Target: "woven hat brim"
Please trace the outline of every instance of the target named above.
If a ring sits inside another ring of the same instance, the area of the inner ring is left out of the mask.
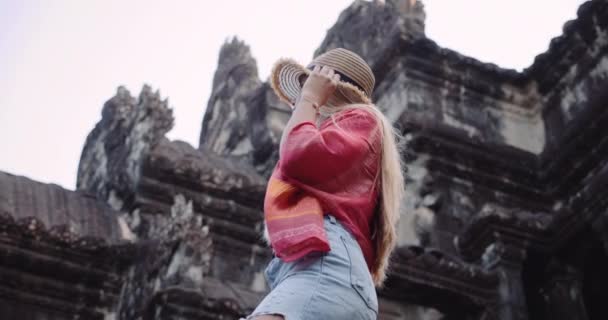
[[[303,75],[310,75],[310,70],[291,58],[280,58],[272,67],[270,76],[271,86],[281,101],[283,101],[291,105],[295,104],[296,99],[300,95],[301,87],[299,79]],[[343,81],[339,81],[338,86],[336,90],[340,90],[344,94],[354,103],[360,103],[371,104],[371,100],[366,96],[364,92],[352,84]]]

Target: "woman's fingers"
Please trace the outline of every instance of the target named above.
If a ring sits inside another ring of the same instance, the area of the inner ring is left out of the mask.
[[[339,74],[335,73],[335,72],[331,67],[327,66],[321,66],[318,65],[314,66],[310,76],[323,78],[328,82],[335,86],[338,82],[340,78]]]
[[[301,95],[309,95],[318,98],[319,106],[325,103],[337,87],[340,77],[330,66],[325,66],[315,65],[303,85]]]
[[[329,80],[333,80],[335,75],[336,75],[335,71],[331,68],[327,66],[322,66],[319,71],[319,74],[325,77]]]
[[[320,69],[319,73],[323,76],[324,75],[326,75],[327,71],[327,66],[322,66]]]
[[[317,65],[313,67],[312,73],[314,73],[325,76],[331,80],[335,79],[335,78],[337,75],[339,80],[339,75],[335,73],[335,71],[331,68],[327,66],[321,66]]]

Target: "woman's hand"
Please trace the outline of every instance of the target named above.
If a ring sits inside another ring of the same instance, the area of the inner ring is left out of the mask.
[[[335,90],[340,76],[328,67],[322,67],[316,66],[306,80],[297,101],[295,103],[293,112],[283,131],[279,147],[280,154],[287,136],[291,130],[297,125],[304,122],[316,122],[318,109],[317,108],[326,103],[328,99]]]
[[[315,66],[304,83],[300,95],[296,104],[296,106],[301,99],[317,104],[317,106],[321,106],[325,104],[331,95],[336,90],[339,79],[339,74],[337,74],[330,67],[324,66],[323,67]]]

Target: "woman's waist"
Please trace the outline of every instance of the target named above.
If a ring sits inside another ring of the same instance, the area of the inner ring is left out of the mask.
[[[327,240],[332,244],[340,240],[341,237],[350,241],[354,243],[359,246],[355,236],[348,226],[337,217],[333,214],[329,213],[324,213],[323,218],[324,228],[326,232]],[[275,256],[274,248],[273,250],[271,246],[273,256]]]
[[[363,231],[359,230],[354,230],[357,226],[349,227],[348,224],[341,220],[339,216],[326,213],[324,216],[325,226],[330,242],[335,241],[339,241],[340,236],[357,248],[364,256],[366,261],[370,260],[371,262],[372,246],[371,239],[365,236]]]
[[[334,234],[345,236],[352,239],[356,239],[352,233],[349,229],[339,218],[334,215],[330,213],[325,213],[323,217],[324,219],[324,225],[327,233],[332,233],[336,233]]]

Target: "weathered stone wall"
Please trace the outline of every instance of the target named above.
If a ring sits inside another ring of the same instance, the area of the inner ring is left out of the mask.
[[[115,318],[117,305],[119,304],[122,284],[120,280],[121,275],[131,262],[132,249],[127,241],[125,231],[118,218],[118,214],[105,203],[88,194],[66,190],[56,185],[37,182],[27,178],[0,172],[0,319],[102,319]]]

